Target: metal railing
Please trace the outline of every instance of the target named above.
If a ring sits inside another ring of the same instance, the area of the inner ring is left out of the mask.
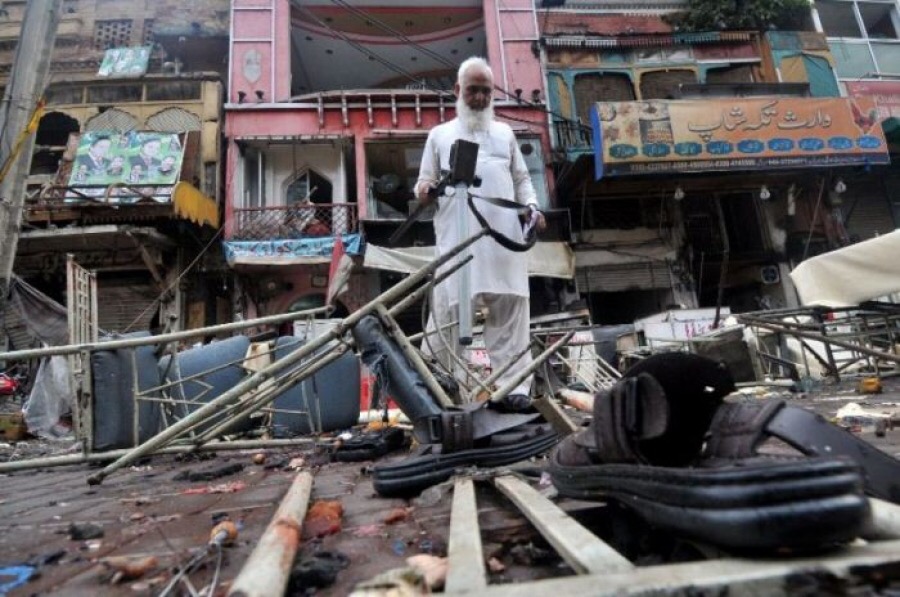
[[[314,204],[309,203],[289,206],[246,208],[235,208],[231,239],[238,240],[292,239],[312,237],[321,237],[356,232],[358,224],[357,205],[351,203]]]
[[[569,120],[558,120],[553,123],[558,148],[567,151],[583,149],[589,151],[592,147],[592,130],[590,126]]]

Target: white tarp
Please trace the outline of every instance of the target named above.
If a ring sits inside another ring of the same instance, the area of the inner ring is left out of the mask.
[[[900,291],[900,230],[808,259],[795,268],[790,275],[803,305],[816,305],[830,307],[854,306],[860,303]]]
[[[566,243],[558,242],[537,242],[527,254],[529,276],[538,276],[569,279],[574,278],[575,264],[574,253]],[[413,273],[434,259],[434,247],[413,247],[393,249],[367,244],[363,267],[407,273]]]

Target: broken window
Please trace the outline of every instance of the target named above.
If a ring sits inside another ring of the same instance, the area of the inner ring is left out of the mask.
[[[48,105],[67,105],[80,104],[84,102],[83,94],[85,89],[80,85],[60,84],[49,86],[45,94],[45,97]]]
[[[640,80],[641,99],[672,99],[677,97],[681,84],[696,83],[697,81],[696,74],[692,71],[684,69],[668,69],[642,73]]]

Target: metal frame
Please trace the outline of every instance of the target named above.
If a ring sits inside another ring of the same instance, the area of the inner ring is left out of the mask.
[[[749,313],[738,315],[737,319],[758,333],[760,329],[774,332],[777,348],[781,348],[785,336],[794,337],[800,341],[805,376],[810,377],[810,358],[821,366],[827,376],[838,382],[850,367],[861,364],[877,375],[900,368],[900,354],[897,349],[900,338],[900,305],[872,302],[858,306],[837,308],[810,307]],[[770,354],[760,346],[757,350],[762,363],[791,369],[797,367],[779,354]],[[817,348],[811,342],[818,342],[823,345]]]

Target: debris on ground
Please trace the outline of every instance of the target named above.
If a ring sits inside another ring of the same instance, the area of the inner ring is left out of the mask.
[[[425,554],[419,554],[406,559],[407,564],[421,572],[429,589],[435,590],[443,588],[448,572],[448,558]]]
[[[340,532],[342,528],[343,507],[341,501],[323,501],[316,501],[309,509],[303,524],[303,537],[307,539],[316,537],[320,538]]]
[[[246,487],[246,483],[242,481],[235,481],[222,484],[211,485],[203,487],[197,487],[186,489],[181,492],[184,495],[197,495],[210,494],[235,493],[242,490]]]
[[[311,588],[323,588],[333,585],[339,572],[350,566],[350,560],[345,554],[335,551],[320,551],[310,555],[301,557],[292,567],[288,588],[288,594],[296,594]]]
[[[410,515],[412,511],[412,508],[399,507],[391,510],[385,517],[383,521],[385,525],[390,525],[405,521]]]
[[[419,569],[411,567],[394,569],[381,573],[369,580],[358,584],[349,597],[416,597],[428,593],[428,585],[423,573]]]
[[[105,582],[112,584],[117,584],[121,582],[139,579],[149,572],[157,568],[159,564],[158,557],[152,556],[136,557],[121,556],[106,558],[100,562],[104,568],[104,572]]]
[[[83,541],[101,538],[104,537],[104,532],[103,528],[95,524],[89,523],[74,523],[74,522],[69,525],[67,533],[68,533],[70,539],[76,541]]]
[[[244,470],[244,465],[240,463],[231,463],[218,467],[200,471],[184,471],[177,474],[173,479],[175,481],[201,482],[215,480],[227,476],[236,474]]]
[[[883,385],[880,379],[876,377],[866,377],[860,379],[857,388],[858,393],[863,394],[880,394],[883,390]]]
[[[253,463],[260,466],[266,463],[266,453],[257,453],[253,455],[252,460]]]

